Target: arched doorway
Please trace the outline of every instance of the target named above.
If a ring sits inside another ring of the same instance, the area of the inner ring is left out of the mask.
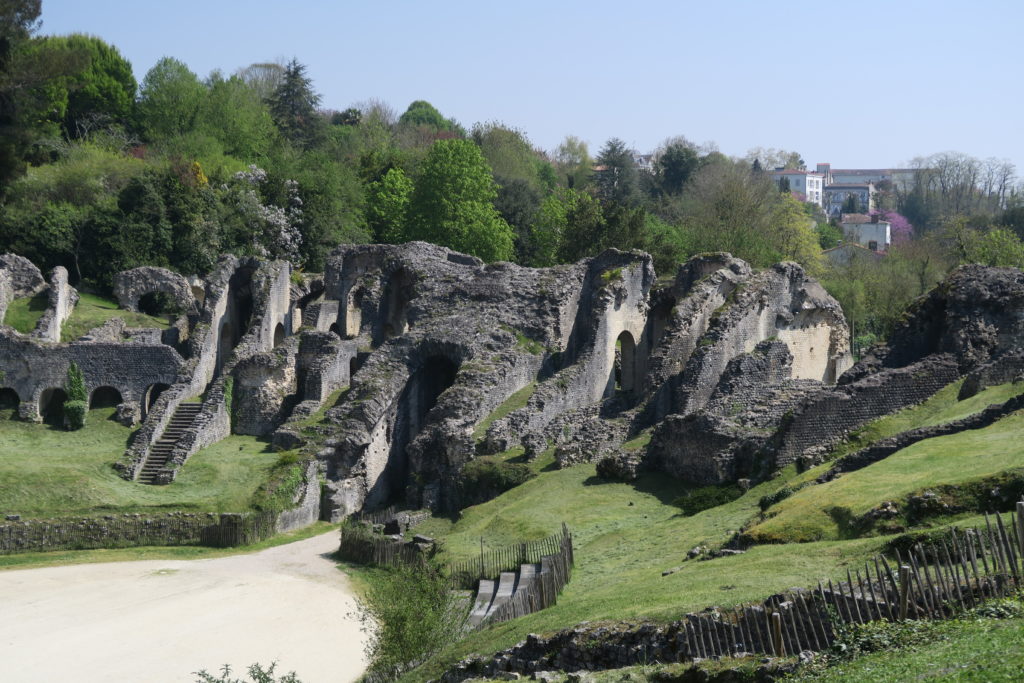
[[[62,425],[64,416],[64,404],[68,399],[66,392],[61,388],[51,388],[43,391],[40,396],[39,403],[39,410],[44,422],[51,424]]]
[[[151,291],[141,296],[138,301],[138,310],[146,314],[155,317],[172,316],[175,312],[177,307],[172,297],[166,293],[158,291]]]
[[[615,379],[616,389],[626,392],[631,392],[635,390],[636,376],[635,340],[629,331],[623,331],[619,336],[616,342],[616,358]]]
[[[103,386],[94,390],[90,398],[89,409],[116,407],[123,401],[121,393],[116,388],[108,386]]]
[[[407,311],[412,295],[414,280],[411,274],[406,269],[402,268],[392,273],[389,278],[383,302],[385,307],[383,313],[384,325],[382,329],[383,335],[383,340],[403,334],[408,330]]]
[[[18,414],[18,408],[20,404],[20,398],[16,391],[12,388],[0,388],[0,418],[11,417],[16,417]]]
[[[337,323],[332,323],[328,331],[334,334],[340,338],[342,337]]]
[[[279,346],[285,339],[286,334],[284,326],[282,323],[278,323],[274,329],[273,342],[273,347],[275,348]]]
[[[169,388],[169,385],[161,383],[156,383],[149,386],[145,392],[143,406],[147,415],[159,397],[163,392]]]
[[[390,497],[395,497],[403,492],[408,481],[409,466],[406,448],[421,430],[426,417],[444,391],[454,384],[459,366],[448,358],[441,356],[432,356],[425,359],[421,365],[410,377],[398,400],[394,423],[391,432],[390,450],[387,464],[382,475],[382,479]]]

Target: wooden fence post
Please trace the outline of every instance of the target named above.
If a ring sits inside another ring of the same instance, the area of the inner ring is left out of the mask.
[[[1016,503],[1016,516],[1017,538],[1019,549],[1019,554],[1023,560],[1024,558],[1024,501]]]
[[[900,583],[899,590],[899,617],[901,621],[907,619],[909,603],[910,583],[910,576],[911,568],[907,565],[901,565],[899,569],[899,579]]]
[[[785,650],[782,635],[782,621],[780,613],[776,611],[771,613],[772,637],[772,643],[774,654],[780,657],[785,656]]]

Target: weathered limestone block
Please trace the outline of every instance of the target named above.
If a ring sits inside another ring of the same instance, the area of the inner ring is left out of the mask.
[[[50,284],[48,290],[48,307],[37,323],[36,327],[32,334],[32,337],[52,342],[59,342],[61,337],[61,329],[64,323],[71,314],[79,298],[76,290],[68,284],[68,272],[63,266],[57,266],[50,272]]]
[[[7,273],[14,298],[18,298],[35,295],[46,287],[46,283],[40,270],[28,259],[14,254],[2,254],[0,258],[0,273]]]

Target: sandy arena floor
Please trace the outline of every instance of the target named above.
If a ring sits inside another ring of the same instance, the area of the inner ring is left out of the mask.
[[[0,680],[6,683],[55,682],[191,683],[200,668],[216,674],[226,662],[240,678],[251,663],[267,665],[276,660],[278,673],[295,671],[303,683],[335,683],[355,680],[365,667],[363,648],[365,636],[350,614],[355,606],[348,580],[325,555],[336,550],[338,535],[334,532],[256,553],[208,560],[119,562],[0,572]]]

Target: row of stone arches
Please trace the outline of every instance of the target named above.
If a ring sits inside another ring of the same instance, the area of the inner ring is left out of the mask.
[[[63,405],[69,399],[65,389],[60,387],[50,387],[40,392],[37,404],[40,416],[45,420],[63,418]],[[114,407],[124,402],[123,393],[115,387],[106,385],[95,388],[90,394],[88,403],[90,409]],[[23,399],[13,387],[2,387],[0,391],[0,410],[17,412]],[[159,397],[170,385],[162,383],[155,383],[147,387],[142,398],[142,406],[144,413],[148,412]]]

